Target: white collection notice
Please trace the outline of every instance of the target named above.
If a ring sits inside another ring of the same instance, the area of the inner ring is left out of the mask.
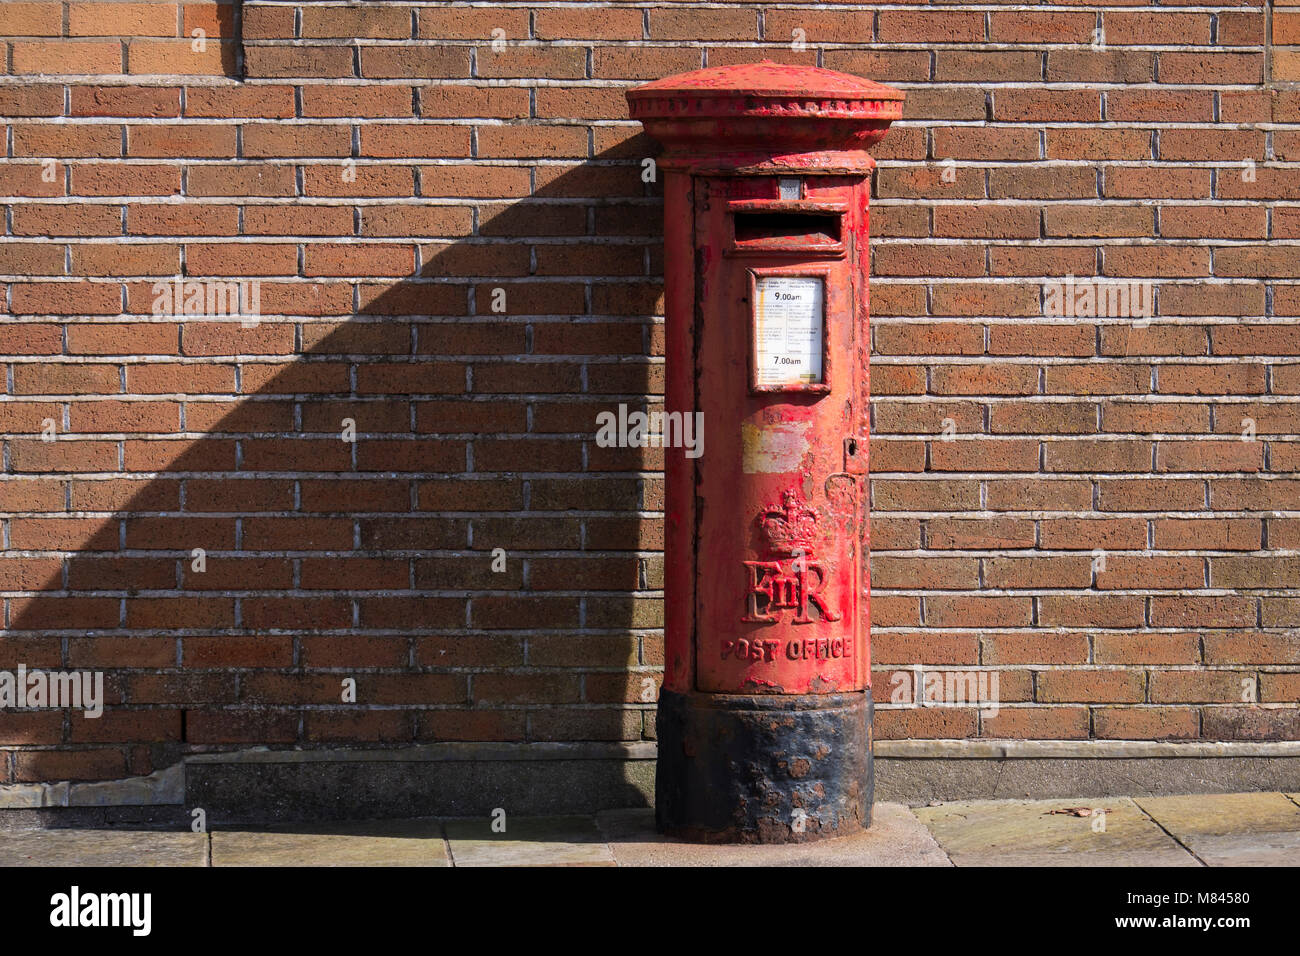
[[[804,277],[759,277],[756,284],[754,333],[755,339],[755,385],[768,387],[819,383],[823,381],[823,343],[824,287],[822,278]]]

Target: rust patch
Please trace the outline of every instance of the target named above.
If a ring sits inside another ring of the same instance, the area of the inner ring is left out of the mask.
[[[811,693],[819,694],[826,693],[834,693],[838,687],[838,683],[834,680],[828,679],[821,675],[815,675],[811,681],[809,687]]]

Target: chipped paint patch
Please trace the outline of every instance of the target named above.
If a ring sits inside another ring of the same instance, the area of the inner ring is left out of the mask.
[[[741,431],[743,453],[742,470],[744,474],[784,473],[799,470],[801,463],[810,450],[809,431],[812,423],[795,421],[754,425],[742,422]]]

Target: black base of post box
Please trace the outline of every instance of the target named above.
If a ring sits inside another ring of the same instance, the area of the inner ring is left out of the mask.
[[[680,694],[663,690],[658,703],[658,763],[656,773],[656,819],[660,832],[703,843],[798,843],[858,833],[870,825],[873,790],[871,745],[872,701],[870,691],[825,695],[738,695]]]

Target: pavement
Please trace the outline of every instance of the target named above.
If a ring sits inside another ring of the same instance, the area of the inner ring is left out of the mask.
[[[10,831],[0,834],[0,866],[971,866],[1300,866],[1300,793],[1273,793],[956,802],[913,808],[891,803],[876,804],[871,829],[858,835],[803,844],[756,846],[699,845],[656,835],[651,810],[611,810],[591,816],[504,819],[495,825],[489,819],[401,820],[251,828],[219,828],[207,833],[110,829],[55,829]]]

